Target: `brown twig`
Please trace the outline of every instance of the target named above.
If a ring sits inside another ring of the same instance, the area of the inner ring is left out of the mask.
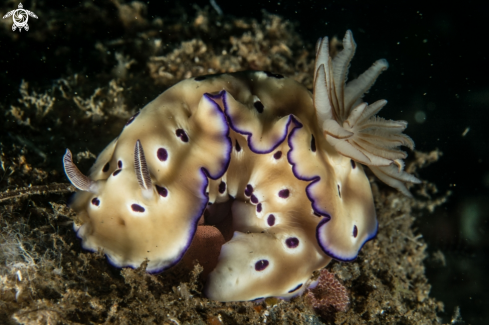
[[[25,187],[13,190],[8,190],[4,192],[0,193],[0,202],[17,198],[25,196],[37,195],[48,194],[52,194],[54,193],[59,194],[73,192],[77,191],[75,187],[68,183],[51,183],[53,184],[35,186]]]

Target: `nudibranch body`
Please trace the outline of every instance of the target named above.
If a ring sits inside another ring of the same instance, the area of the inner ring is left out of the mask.
[[[85,249],[94,250],[103,249],[111,263],[120,267],[138,267],[145,259],[149,260],[147,271],[157,272],[167,269],[180,261],[190,245],[205,210],[212,213],[219,204],[231,206],[233,236],[221,249],[217,266],[208,276],[205,292],[209,298],[222,301],[251,300],[271,296],[288,298],[301,293],[309,286],[312,272],[325,266],[333,259],[348,261],[355,259],[362,246],[377,234],[377,221],[370,185],[361,164],[367,165],[381,180],[408,195],[404,182],[419,182],[415,177],[404,172],[402,159],[407,155],[397,148],[402,145],[413,148],[413,141],[402,132],[408,124],[401,121],[387,121],[375,116],[387,101],[378,101],[369,105],[361,99],[388,64],[381,59],[356,79],[345,85],[349,64],[356,47],[349,30],[343,40],[343,49],[334,58],[330,57],[327,37],[318,41],[313,93],[291,79],[270,72],[252,71],[199,77],[182,81],[164,92],[128,121],[122,133],[99,155],[87,178],[77,169],[68,150],[64,158],[65,171],[71,182],[82,191],[76,193],[71,205],[82,222],[75,227]]]

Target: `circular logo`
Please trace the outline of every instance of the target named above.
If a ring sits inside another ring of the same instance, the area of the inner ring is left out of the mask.
[[[28,20],[28,16],[25,10],[21,9],[17,9],[14,14],[13,17],[13,21],[16,26],[21,28],[25,26],[27,24]]]

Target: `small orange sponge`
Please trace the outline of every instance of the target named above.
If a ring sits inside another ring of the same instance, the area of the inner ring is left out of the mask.
[[[202,266],[204,270],[201,276],[205,279],[210,272],[216,267],[221,248],[221,246],[225,243],[225,239],[219,230],[212,226],[198,225],[196,233],[190,246],[183,258],[180,264],[185,268],[192,269],[196,260]]]

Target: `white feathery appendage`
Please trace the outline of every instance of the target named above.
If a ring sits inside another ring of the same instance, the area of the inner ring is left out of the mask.
[[[406,171],[399,170],[398,166],[393,162],[390,166],[369,166],[372,172],[382,181],[388,185],[398,190],[408,197],[412,197],[411,193],[409,192],[404,183],[413,183],[418,184],[422,182],[414,176],[405,172]]]
[[[349,108],[345,106],[344,99],[344,91],[348,73],[350,62],[353,57],[355,53],[356,48],[356,44],[353,39],[352,33],[349,29],[345,34],[343,41],[343,50],[338,53],[332,60],[332,71],[334,88],[333,90],[335,99],[333,102],[337,101],[337,106],[333,108],[335,108],[336,115],[341,119],[339,120],[344,120],[348,117],[349,113]]]
[[[386,120],[375,115],[387,104],[386,100],[380,100],[370,105],[362,101],[362,97],[372,86],[380,74],[388,68],[388,62],[383,59],[377,61],[356,79],[346,83],[350,62],[356,50],[356,44],[353,38],[351,31],[347,31],[343,39],[343,49],[332,59],[329,52],[328,41],[326,37],[319,40],[316,46],[316,59],[314,79],[314,92],[313,97],[319,125],[323,129],[327,142],[331,145],[341,154],[370,167],[376,176],[387,184],[410,196],[403,182],[419,183],[418,179],[403,171],[404,164],[403,160],[408,155],[398,147],[403,146],[413,149],[414,143],[411,138],[402,133],[407,126],[407,122]]]
[[[325,71],[325,65],[321,64],[316,73],[314,87],[313,98],[315,105],[316,109],[316,113],[319,121],[323,121],[334,120],[333,115],[332,106],[330,100],[329,101],[330,94],[328,93],[329,89],[326,78]]]
[[[63,165],[65,173],[72,184],[74,186],[80,190],[95,193],[97,193],[97,183],[92,180],[81,172],[73,162],[71,150],[67,149],[66,148],[66,152],[63,158]]]
[[[350,107],[354,105],[356,101],[362,97],[371,87],[380,74],[388,68],[388,62],[384,59],[380,59],[373,64],[370,68],[363,73],[357,78],[347,83],[345,89],[345,106]]]
[[[140,140],[137,140],[135,147],[134,156],[134,164],[136,176],[143,195],[147,199],[152,198],[153,194],[153,188],[151,178],[148,167],[146,161],[143,148],[141,144]]]

